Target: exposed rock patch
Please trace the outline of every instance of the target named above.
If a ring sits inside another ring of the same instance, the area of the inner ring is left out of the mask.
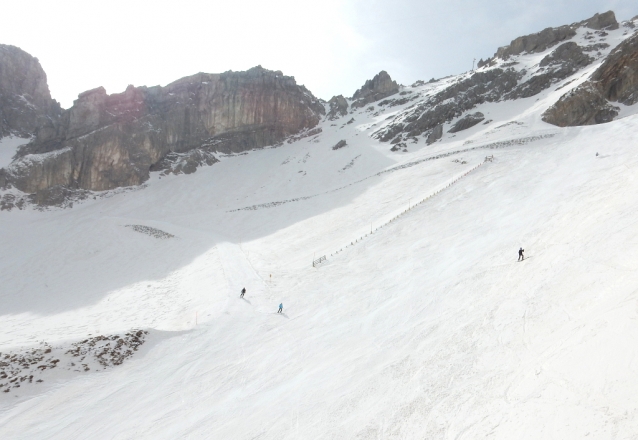
[[[466,111],[485,102],[495,102],[501,99],[515,88],[521,74],[512,69],[492,69],[487,71],[476,72],[469,77],[456,82],[440,92],[416,105],[401,115],[397,122],[393,122],[375,132],[374,136],[384,142],[392,140],[401,141],[395,137],[400,134],[402,138],[419,136],[425,133],[430,134],[435,127],[459,117]]]
[[[562,44],[552,52],[546,56],[541,60],[539,73],[533,76],[527,81],[519,85],[510,93],[505,98],[512,99],[525,98],[533,96],[548,88],[552,85],[572,75],[579,70],[590,64],[595,60],[584,53],[581,47],[574,42],[568,42]]]
[[[453,133],[459,132],[470,128],[478,124],[485,119],[484,114],[480,112],[475,112],[477,113],[467,115],[462,118],[456,122],[448,132]]]
[[[120,365],[127,359],[133,356],[144,343],[149,331],[142,330],[133,330],[122,335],[95,336],[69,345],[63,344],[58,346],[43,342],[37,347],[20,351],[0,353],[0,389],[3,393],[18,392],[17,388],[24,388],[31,384],[36,385],[44,382],[54,370],[58,376],[63,375],[72,376],[76,373],[83,373],[97,370],[101,370]]]

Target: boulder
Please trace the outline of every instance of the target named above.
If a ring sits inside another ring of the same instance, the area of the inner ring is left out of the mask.
[[[525,98],[533,96],[548,88],[553,84],[558,82],[574,74],[574,73],[592,63],[594,59],[584,53],[582,48],[574,42],[566,42],[561,45],[542,59],[539,65],[543,68],[541,73],[533,76],[527,81],[519,85],[510,93],[505,98],[512,99]]]
[[[340,140],[337,144],[332,147],[332,150],[337,150],[346,146],[347,146],[347,144],[346,140]]]

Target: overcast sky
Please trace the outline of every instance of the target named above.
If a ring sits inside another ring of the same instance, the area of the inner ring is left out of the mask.
[[[242,70],[258,65],[293,76],[320,98],[328,99],[337,94],[349,96],[368,79],[381,70],[385,70],[400,83],[409,84],[419,79],[437,78],[471,69],[473,58],[486,58],[518,36],[585,19],[597,12],[614,10],[619,21],[638,15],[638,2],[634,0],[444,0],[236,0],[122,1],[58,0],[54,1],[4,0],[1,10],[0,43],[18,46],[39,59],[47,74],[52,95],[67,109],[82,91],[104,85],[108,93],[120,93],[129,85],[165,85],[184,76],[202,71],[213,73]]]

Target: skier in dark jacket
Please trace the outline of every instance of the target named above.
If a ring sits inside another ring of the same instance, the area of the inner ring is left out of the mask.
[[[244,287],[241,292],[240,298],[243,298],[246,292],[246,290]]]
[[[281,303],[280,302],[279,308],[277,313],[282,313],[283,308],[283,304]]]
[[[524,251],[525,250],[521,247],[518,252],[519,256],[518,261],[524,260],[524,254],[523,256]]]

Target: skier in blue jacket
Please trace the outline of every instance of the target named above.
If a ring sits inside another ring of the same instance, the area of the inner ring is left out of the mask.
[[[283,308],[283,304],[281,303],[280,302],[279,308],[277,313],[282,313]]]

